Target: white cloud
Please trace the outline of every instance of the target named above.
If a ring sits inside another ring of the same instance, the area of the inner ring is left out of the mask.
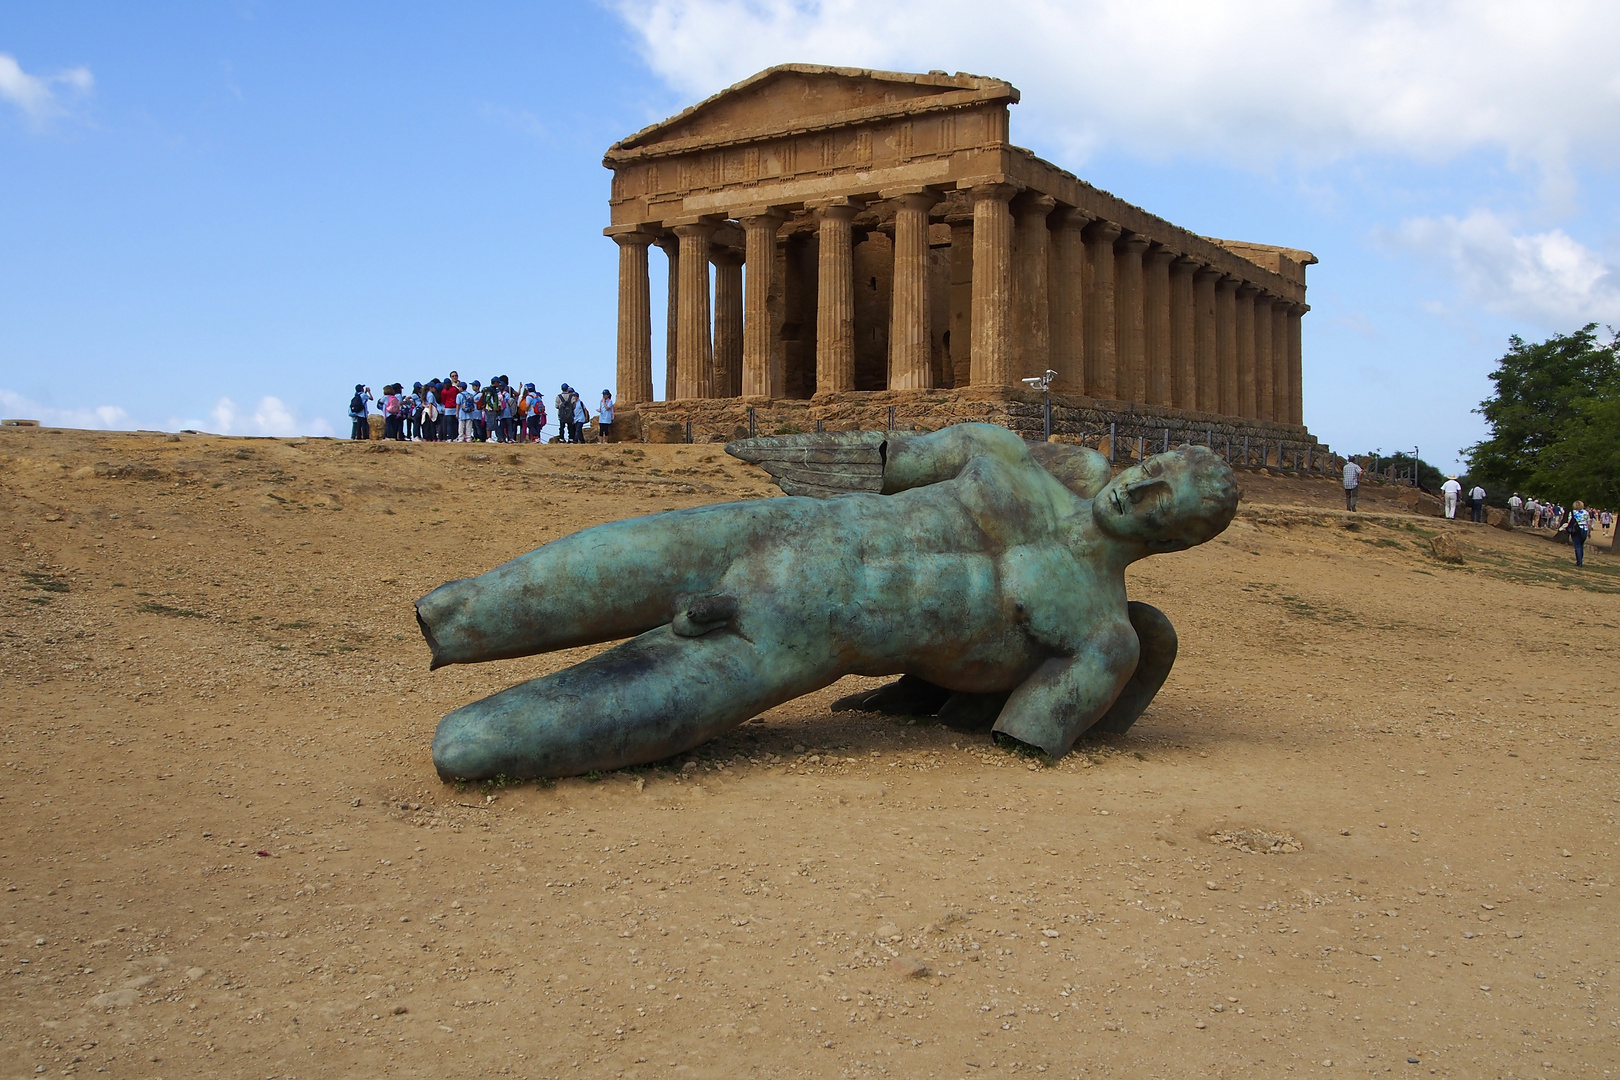
[[[206,430],[225,435],[241,435],[287,437],[303,435],[330,436],[334,434],[331,424],[322,418],[310,420],[297,416],[279,397],[263,396],[250,414],[246,413],[230,398],[222,397],[215,403],[208,422],[174,422],[175,426]]]
[[[116,405],[103,405],[64,409],[43,405],[13,391],[0,389],[0,410],[6,418],[29,419],[39,420],[45,426],[84,429],[121,430],[130,428],[129,415],[124,408]]]
[[[81,95],[87,94],[93,87],[95,81],[89,69],[83,66],[65,70],[49,76],[31,75],[24,71],[16,59],[8,54],[0,53],[0,99],[10,103],[18,109],[30,123],[37,125],[64,110],[56,88],[62,87]]]
[[[1559,229],[1533,233],[1515,233],[1509,220],[1487,210],[1476,210],[1464,217],[1410,218],[1388,240],[1446,265],[1464,298],[1487,309],[1565,330],[1592,321],[1620,323],[1620,274],[1595,253]]]
[[[1078,157],[1103,144],[1145,154],[1195,153],[1261,166],[1283,158],[1313,162],[1366,151],[1439,161],[1479,148],[1499,150],[1558,172],[1568,156],[1611,155],[1620,143],[1620,76],[1613,61],[1613,43],[1620,38],[1620,5],[1600,0],[1283,0],[1001,0],[619,0],[607,0],[638,37],[645,62],[676,90],[704,96],[771,64],[798,61],[907,70],[960,69],[1007,78],[1026,93],[1013,115],[1015,127],[1034,128]]]

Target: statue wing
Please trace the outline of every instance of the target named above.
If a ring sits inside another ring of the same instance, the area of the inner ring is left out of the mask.
[[[881,493],[883,486],[886,444],[892,433],[880,431],[849,431],[799,434],[736,440],[726,445],[727,454],[764,468],[786,494],[825,498],[853,492]]]

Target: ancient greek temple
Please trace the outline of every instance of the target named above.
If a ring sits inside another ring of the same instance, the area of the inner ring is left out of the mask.
[[[1061,428],[1094,428],[1109,416],[1151,433],[1220,428],[1284,445],[1302,441],[1301,333],[1308,251],[1198,236],[1109,194],[1009,142],[1009,109],[1020,93],[1006,81],[964,74],[911,74],[794,64],[770,68],[609,148],[611,236],[620,251],[617,372],[619,404],[632,414],[726,430],[764,410],[774,423],[860,418],[862,408],[922,421],[1028,414],[1033,394],[1021,381],[1050,373]],[[668,260],[664,402],[654,402],[649,250],[656,245]]]

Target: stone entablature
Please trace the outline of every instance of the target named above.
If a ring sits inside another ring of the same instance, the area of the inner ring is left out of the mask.
[[[798,399],[850,392],[950,388],[1000,392],[1052,369],[1059,394],[1302,426],[1300,337],[1308,251],[1197,236],[1092,186],[1008,141],[1008,109],[1019,92],[1005,81],[963,74],[914,74],[788,64],[767,70],[611,147],[603,163],[614,172],[609,235],[620,244],[619,387],[621,404],[632,407],[653,397],[647,248],[656,243],[669,257],[666,382],[671,400]]]

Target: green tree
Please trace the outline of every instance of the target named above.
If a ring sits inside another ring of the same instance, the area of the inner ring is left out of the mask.
[[[1616,460],[1620,413],[1620,337],[1611,332],[1611,341],[1599,342],[1596,324],[1589,324],[1571,335],[1556,335],[1541,343],[1526,344],[1518,335],[1510,338],[1509,349],[1490,376],[1496,390],[1479,408],[1490,429],[1490,437],[1465,450],[1470,478],[1483,483],[1487,490],[1518,490],[1567,503],[1576,498],[1615,504],[1620,475]]]

